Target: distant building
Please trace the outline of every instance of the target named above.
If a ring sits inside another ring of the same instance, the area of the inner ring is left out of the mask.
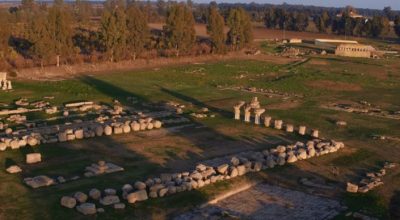
[[[355,44],[340,44],[336,49],[335,51],[335,55],[339,56],[352,57],[358,57],[369,58],[377,56],[377,52],[375,48],[369,45]]]
[[[293,39],[289,39],[289,43],[294,44],[301,44],[302,43],[302,39],[292,38]]]
[[[364,18],[364,16],[356,13],[357,12],[351,11],[350,10],[349,15],[351,18]],[[339,18],[343,16],[344,12],[337,14],[336,17],[340,17]]]
[[[339,45],[342,44],[359,44],[357,43],[359,42],[350,40],[332,39],[315,39],[315,45],[320,46],[332,47],[334,48]]]

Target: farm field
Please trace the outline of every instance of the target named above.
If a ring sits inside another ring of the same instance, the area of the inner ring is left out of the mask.
[[[285,144],[304,139],[298,135],[233,120],[233,106],[240,100],[249,101],[256,95],[268,115],[296,125],[305,125],[309,128],[317,128],[323,137],[345,142],[346,147],[336,153],[246,175],[207,186],[201,189],[177,194],[130,205],[124,210],[119,211],[107,207],[104,212],[96,215],[95,219],[168,219],[203,203],[212,198],[241,184],[256,180],[307,193],[320,195],[338,201],[350,211],[357,211],[382,219],[389,219],[391,213],[400,213],[400,167],[393,169],[383,179],[385,184],[365,194],[346,194],[346,182],[359,182],[365,172],[378,169],[385,161],[400,163],[400,141],[373,139],[373,134],[400,138],[400,120],[386,118],[329,109],[324,106],[334,103],[357,104],[368,103],[390,112],[400,112],[400,65],[398,58],[370,59],[344,58],[314,55],[301,62],[291,60],[286,64],[269,61],[242,59],[191,64],[150,69],[78,75],[71,79],[52,81],[39,81],[21,78],[13,79],[13,92],[0,92],[0,103],[9,104],[20,98],[26,98],[31,101],[40,100],[47,96],[55,96],[50,102],[55,105],[81,100],[110,104],[116,99],[125,105],[141,111],[157,103],[171,101],[186,105],[183,116],[189,119],[189,126],[176,129],[168,127],[143,133],[123,134],[76,141],[69,143],[44,144],[36,147],[0,152],[0,163],[5,164],[12,160],[21,165],[23,173],[11,175],[0,169],[0,196],[2,203],[0,210],[0,219],[86,219],[80,213],[60,206],[60,197],[79,191],[87,192],[92,188],[106,189],[110,187],[118,189],[124,184],[146,179],[164,172],[180,172],[194,167],[196,163],[223,156],[251,150],[264,150],[280,144]],[[106,175],[80,179],[73,182],[37,189],[28,188],[23,182],[23,178],[38,175],[61,176],[72,176],[82,174],[84,167],[99,160],[106,160],[125,167],[125,171]],[[24,164],[26,152],[41,152],[44,162],[32,165]],[[238,87],[275,90],[286,96],[265,95],[234,89]],[[298,181],[302,178],[309,178],[331,187],[327,189],[305,187]],[[207,107],[216,118],[195,118],[189,114],[200,110]],[[336,125],[336,121],[346,121],[348,126],[340,127]],[[135,97],[139,103],[133,104],[128,101],[128,97]],[[345,213],[341,213],[336,219],[345,219]],[[30,115],[32,120],[39,115]]]

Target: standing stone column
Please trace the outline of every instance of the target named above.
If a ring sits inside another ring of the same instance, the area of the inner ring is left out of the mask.
[[[252,109],[251,106],[246,106],[244,110],[245,110],[245,114],[244,118],[245,122],[250,122],[251,113],[250,110]]]
[[[281,120],[275,120],[274,122],[274,126],[275,128],[281,130],[279,129],[283,129],[282,128],[283,121]]]
[[[306,133],[306,126],[300,126],[299,129],[299,134],[301,135],[305,135]]]
[[[270,116],[266,116],[265,118],[264,116],[264,123],[265,127],[270,127],[272,118]]]
[[[258,125],[260,124],[261,113],[262,115],[265,111],[265,109],[257,108],[259,109],[255,109],[255,124]]]
[[[244,101],[240,101],[238,104],[233,107],[234,109],[234,119],[236,120],[240,120],[240,109],[245,103]]]

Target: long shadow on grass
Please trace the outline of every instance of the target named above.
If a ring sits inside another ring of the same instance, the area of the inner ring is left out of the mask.
[[[165,93],[181,100],[187,102],[189,102],[195,105],[200,108],[205,107],[212,111],[213,112],[219,113],[221,115],[227,118],[232,118],[233,116],[233,114],[231,112],[218,108],[209,105],[197,99],[183,94],[163,87],[161,87],[160,90]]]

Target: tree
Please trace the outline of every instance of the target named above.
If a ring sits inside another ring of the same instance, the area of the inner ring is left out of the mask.
[[[130,5],[127,10],[127,19],[126,23],[127,29],[127,47],[128,51],[133,59],[135,60],[138,54],[140,54],[144,49],[147,42],[149,38],[149,31],[147,23],[146,16],[136,5]]]
[[[163,29],[164,29],[165,37],[167,48],[176,50],[176,56],[179,56],[180,52],[188,52],[193,46],[196,40],[196,33],[194,27],[194,18],[190,8],[181,3],[179,4],[173,4],[169,9],[167,13],[166,24]]]
[[[76,21],[80,24],[88,24],[92,15],[93,11],[93,9],[91,3],[85,0],[76,0],[74,6],[74,14]]]
[[[29,49],[30,54],[33,59],[40,61],[41,68],[43,66],[45,61],[49,60],[52,54],[51,47],[48,46],[49,42],[51,41],[50,34],[47,28],[47,18],[43,11],[40,11],[35,14],[35,19],[32,19],[27,26],[27,31],[28,39],[32,45]]]
[[[383,12],[384,15],[391,21],[395,19],[395,14],[392,10],[390,6],[386,7],[384,7]]]
[[[299,31],[305,31],[308,25],[308,17],[305,13],[301,12],[300,13],[296,13],[298,14],[294,17],[294,30]]]
[[[272,7],[270,8],[265,12],[264,21],[266,27],[269,28],[275,28],[276,26],[276,20],[274,7],[273,9]]]
[[[21,3],[21,8],[24,10],[31,10],[33,9],[35,5],[35,1],[33,0],[22,0]]]
[[[6,12],[0,12],[0,20],[3,22],[0,22],[0,68],[4,68],[2,64],[3,64],[7,61],[6,60],[9,50],[9,40],[11,35],[10,26],[8,20],[8,16]]]
[[[164,0],[158,0],[157,3],[157,11],[160,16],[164,17],[166,14],[166,4]]]
[[[374,16],[371,22],[371,27],[370,36],[374,37],[385,36],[389,32],[390,28],[389,20],[385,17],[379,16]]]
[[[394,28],[396,33],[400,38],[400,15],[398,15],[397,17],[396,15],[395,22],[395,26]]]
[[[224,32],[224,26],[225,26],[224,22],[224,18],[221,16],[216,7],[210,7],[209,12],[207,28],[207,32],[210,36],[210,37],[212,44],[212,48],[213,52],[217,53],[221,53],[225,52],[226,48],[225,49],[226,36]]]
[[[246,11],[242,8],[233,8],[235,9],[231,9],[227,21],[228,26],[230,29],[228,33],[228,42],[232,47],[233,49],[238,50],[242,48],[247,44],[252,42],[253,37],[252,32],[252,28],[250,18]]]
[[[100,34],[101,38],[100,39],[102,44],[105,51],[108,55],[111,62],[117,61],[117,60],[121,59],[125,50],[126,44],[127,29],[126,26],[126,17],[123,8],[116,6],[113,8],[109,8],[105,9],[102,16],[100,24]]]
[[[64,7],[62,2],[59,0],[49,11],[47,19],[47,23],[46,27],[48,32],[50,35],[50,41],[48,46],[50,47],[52,52],[56,57],[58,67],[60,64],[60,56],[67,56],[72,54],[74,47],[72,41],[73,34],[72,23],[72,18],[70,13],[68,9]]]
[[[327,11],[323,11],[322,14],[316,17],[315,17],[314,21],[316,25],[319,32],[326,33],[330,24],[330,17]]]

